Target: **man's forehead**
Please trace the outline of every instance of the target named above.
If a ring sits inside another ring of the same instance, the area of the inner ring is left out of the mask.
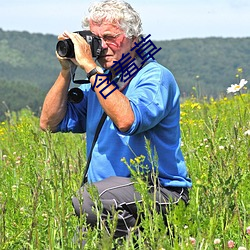
[[[94,29],[97,31],[103,31],[101,32],[108,31],[121,31],[121,28],[120,28],[118,23],[117,22],[115,23],[104,20],[101,22],[95,22],[91,20],[90,19],[89,25],[90,23],[90,28],[91,30]]]

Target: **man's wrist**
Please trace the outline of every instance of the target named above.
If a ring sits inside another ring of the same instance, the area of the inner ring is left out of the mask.
[[[94,67],[93,69],[88,72],[87,73],[87,78],[90,80],[91,77],[97,74],[104,74],[104,73],[103,69],[99,66]]]
[[[62,77],[67,78],[67,79],[71,77],[70,74],[70,69],[62,69],[60,73]]]

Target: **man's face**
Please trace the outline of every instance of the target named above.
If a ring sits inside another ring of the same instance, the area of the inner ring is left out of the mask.
[[[134,47],[134,39],[130,39],[125,37],[124,31],[119,28],[118,26],[104,21],[101,25],[95,23],[91,21],[90,22],[90,28],[91,32],[102,39],[102,45],[103,51],[101,55],[98,59],[99,62],[101,66],[109,70],[114,63],[114,61],[119,61],[122,57],[122,53],[124,55],[129,52],[132,58],[134,57],[134,53],[130,52],[130,48]]]

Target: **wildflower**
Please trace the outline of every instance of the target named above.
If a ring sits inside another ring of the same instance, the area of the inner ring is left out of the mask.
[[[249,236],[250,234],[250,227],[249,225],[246,229],[246,232]]]
[[[134,160],[132,159],[130,159],[130,163],[131,165],[135,165],[136,164]]]
[[[219,150],[223,150],[224,148],[224,146],[220,145],[219,148]]]
[[[240,250],[247,250],[246,247],[241,246],[237,249]]]
[[[47,213],[43,213],[42,216],[45,222],[46,221],[48,220],[48,214]]]
[[[228,243],[228,248],[234,248],[235,244],[233,240],[229,240]]]
[[[70,171],[74,171],[74,166],[71,164],[69,164],[69,169]]]
[[[25,210],[24,207],[21,207],[20,209],[20,213],[23,214]]]
[[[241,79],[240,83],[238,84],[231,84],[231,86],[227,88],[227,93],[234,93],[239,91],[245,86],[248,81],[244,80],[246,79]]]
[[[220,244],[221,242],[222,241],[218,238],[217,238],[215,239],[214,240],[214,244]]]
[[[140,164],[141,160],[140,162],[140,157],[137,157],[134,159],[137,164]]]
[[[189,238],[189,239],[192,245],[195,245],[196,243],[196,239],[192,237]]]
[[[246,136],[250,136],[250,130],[248,130],[244,132],[245,137]]]
[[[201,109],[201,107],[199,103],[192,103],[191,106],[192,109]]]
[[[242,73],[243,72],[243,68],[240,67],[237,69],[238,73]]]
[[[196,183],[197,185],[201,185],[202,184],[201,180],[197,180]]]

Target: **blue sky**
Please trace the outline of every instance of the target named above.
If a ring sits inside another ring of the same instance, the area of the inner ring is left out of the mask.
[[[151,40],[167,40],[187,38],[199,38],[215,36],[218,37],[250,37],[250,0],[126,0],[140,13],[143,24],[144,34],[151,34]],[[27,31],[33,33],[53,34],[57,35],[61,33],[65,30],[74,31],[80,29],[82,17],[87,13],[88,5],[94,1],[80,0],[12,0],[5,1],[1,0],[0,5],[0,27],[4,30],[8,30]]]

